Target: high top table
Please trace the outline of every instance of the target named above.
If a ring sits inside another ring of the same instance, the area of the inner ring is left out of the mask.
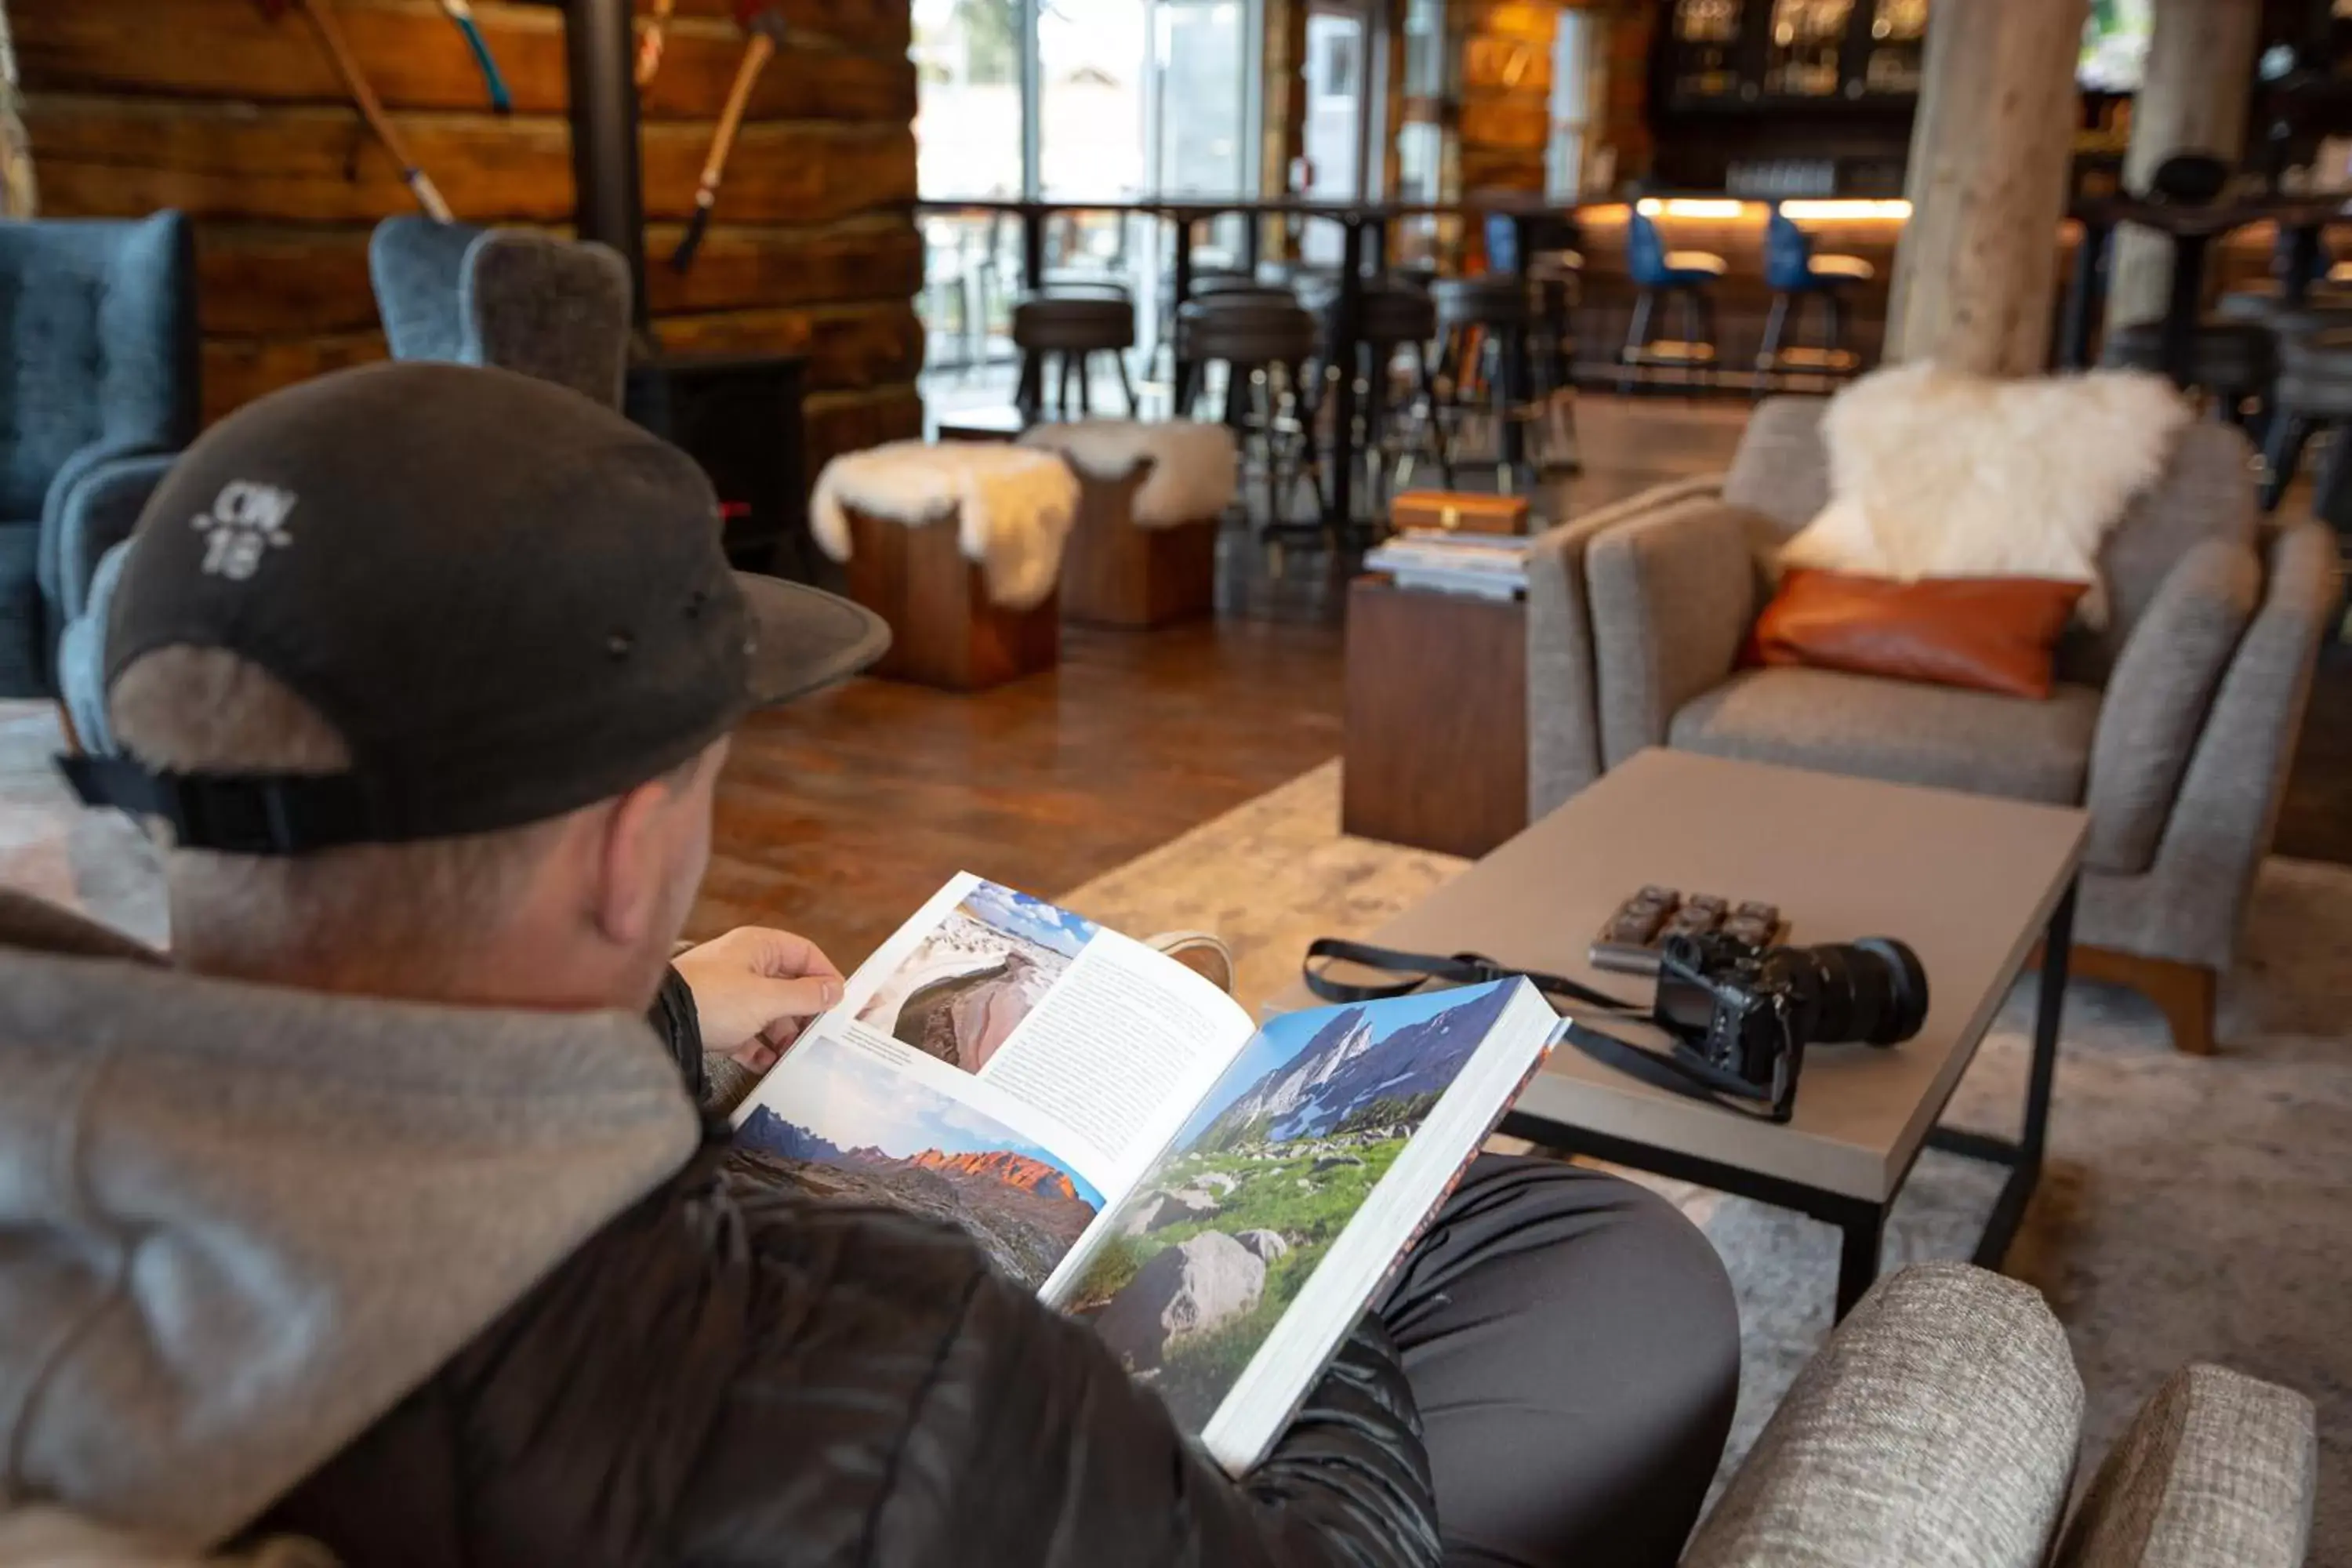
[[[1381,947],[1443,955],[1475,951],[1509,966],[1568,975],[1610,994],[1647,1003],[1650,982],[1590,967],[1586,949],[1620,901],[1646,884],[1779,904],[1799,945],[1893,935],[1916,950],[1928,978],[1930,1008],[1919,1035],[1897,1047],[1815,1046],[1807,1049],[1790,1123],[1775,1124],[1653,1088],[1562,1045],[1519,1098],[1504,1129],[1541,1144],[1790,1208],[1839,1226],[1843,1234],[1835,1308],[1842,1318],[1877,1277],[1885,1221],[1923,1147],[2002,1163],[2010,1172],[1972,1258],[1979,1266],[1999,1268],[2041,1173],[2065,984],[2075,878],[2087,819],[2084,812],[1652,749],[1620,766],[1367,939]],[[2036,943],[2042,945],[2042,976],[2021,1135],[2013,1141],[1936,1123]],[[1302,984],[1276,998],[1272,1012],[1320,1005]],[[1594,1026],[1631,1037],[1640,1027],[1596,1016]]]
[[[1496,213],[1512,218],[1519,255],[1528,255],[1530,225],[1573,216],[1573,208],[1524,194],[1498,193],[1449,203],[1195,197],[1086,199],[982,198],[925,200],[916,205],[925,214],[999,213],[1017,217],[1023,230],[1024,287],[1034,294],[1045,282],[1046,221],[1055,214],[1074,212],[1145,215],[1177,226],[1171,294],[1180,307],[1189,296],[1192,270],[1190,237],[1197,223],[1224,216],[1289,216],[1334,222],[1342,230],[1342,250],[1332,321],[1333,353],[1338,363],[1353,365],[1359,339],[1365,259],[1383,256],[1387,223],[1403,217],[1452,214]],[[1342,374],[1331,385],[1335,450],[1325,509],[1325,523],[1342,531],[1353,521],[1353,472],[1360,454],[1353,447],[1355,390],[1352,376]],[[1254,240],[1249,259],[1256,262]]]

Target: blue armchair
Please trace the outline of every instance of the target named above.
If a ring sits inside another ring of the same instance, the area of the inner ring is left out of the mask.
[[[126,536],[173,456],[193,437],[198,423],[200,363],[193,239],[185,217],[169,212],[141,221],[0,221],[0,697],[57,695],[66,681],[58,642],[89,611],[100,558]]]

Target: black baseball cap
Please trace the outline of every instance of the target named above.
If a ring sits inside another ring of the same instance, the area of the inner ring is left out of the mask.
[[[226,649],[263,668],[320,711],[349,745],[352,768],[335,775],[170,773],[130,757],[63,759],[83,799],[170,820],[183,847],[259,855],[462,836],[541,821],[635,787],[685,762],[754,710],[849,677],[887,649],[887,626],[862,607],[812,587],[730,570],[715,491],[691,458],[611,410],[564,388],[505,371],[404,362],[339,373],[269,395],[237,411],[200,438],[172,468],[142,516],[111,608],[105,657],[108,687],[140,657],[174,645]]]

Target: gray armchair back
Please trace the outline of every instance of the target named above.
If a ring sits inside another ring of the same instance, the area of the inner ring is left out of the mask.
[[[182,215],[168,212],[142,221],[0,221],[0,696],[39,696],[53,692],[55,640],[79,610],[78,592],[95,569],[96,552],[80,560],[68,547],[84,490],[121,466],[175,451],[193,438],[199,418],[199,347],[192,236]]]
[[[627,266],[618,253],[600,244],[567,241],[530,231],[437,224],[413,215],[387,220],[375,230],[370,254],[372,279],[394,357],[499,367],[560,384],[612,406],[620,406],[630,352],[632,296]]]

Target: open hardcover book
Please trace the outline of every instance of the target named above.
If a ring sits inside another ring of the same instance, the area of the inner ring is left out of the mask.
[[[947,1219],[975,1236],[998,1265],[1056,1309],[1087,1320],[1135,1375],[1154,1384],[1181,1422],[1233,1473],[1255,1464],[1559,1033],[1561,1020],[1525,980],[1286,1015],[1257,1028],[1241,1005],[1181,964],[1074,914],[976,877],[959,875],[881,947],[736,1113],[738,1144],[793,1163],[812,1189]]]

